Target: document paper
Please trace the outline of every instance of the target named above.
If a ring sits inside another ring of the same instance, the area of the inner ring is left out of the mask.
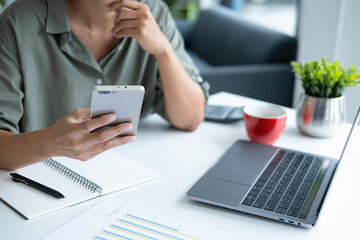
[[[105,239],[109,240],[122,239],[154,239],[197,240],[203,239],[210,240],[221,240],[222,238],[212,230],[206,229],[188,221],[153,210],[148,209],[133,203],[128,202],[116,197],[104,201],[100,203],[44,238],[44,240],[67,239],[89,239],[100,240]]]

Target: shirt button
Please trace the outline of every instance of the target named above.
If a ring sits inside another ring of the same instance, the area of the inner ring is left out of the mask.
[[[96,80],[96,84],[99,85],[101,85],[103,83],[102,78],[101,80],[100,78]]]

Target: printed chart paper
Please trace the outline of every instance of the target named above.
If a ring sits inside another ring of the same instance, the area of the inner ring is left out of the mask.
[[[157,211],[146,209],[133,203],[128,202],[118,198],[111,198],[100,203],[65,225],[47,236],[43,240],[66,239],[75,239],[110,240],[123,239],[128,240],[133,239],[166,240],[164,239],[183,240],[219,240],[223,239],[217,234],[203,227],[185,220]]]

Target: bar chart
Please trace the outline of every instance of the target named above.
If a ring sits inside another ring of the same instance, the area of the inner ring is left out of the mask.
[[[45,240],[58,239],[67,239],[71,236],[71,239],[115,240],[117,239],[126,240],[135,240],[139,239],[154,240],[200,240],[204,239],[209,240],[219,240],[223,239],[219,234],[189,221],[171,215],[147,208],[117,198],[113,198],[104,201],[97,205],[46,237]]]

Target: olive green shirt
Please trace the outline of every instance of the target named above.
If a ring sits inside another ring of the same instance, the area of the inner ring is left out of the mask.
[[[16,133],[34,131],[51,125],[61,118],[78,108],[89,108],[91,99],[91,90],[96,85],[143,85],[146,89],[141,116],[143,117],[151,113],[156,112],[166,119],[162,86],[159,75],[157,63],[154,56],[144,51],[135,39],[129,38],[120,39],[118,45],[98,63],[90,52],[70,29],[66,4],[66,0],[17,0],[0,15],[0,129],[8,130]],[[185,51],[183,40],[165,4],[160,0],[140,0],[149,6],[161,29],[172,45],[180,61],[190,77],[202,87],[206,98],[208,93],[208,84],[202,80],[197,69]]]

